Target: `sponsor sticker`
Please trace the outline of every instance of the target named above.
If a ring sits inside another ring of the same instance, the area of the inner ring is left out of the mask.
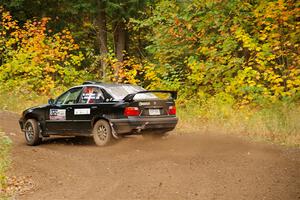
[[[149,106],[150,104],[150,102],[139,102],[139,105],[142,106]]]
[[[66,120],[66,110],[64,109],[50,109],[49,118],[51,120]]]
[[[90,108],[84,108],[80,109],[74,109],[74,115],[89,115],[90,113]]]

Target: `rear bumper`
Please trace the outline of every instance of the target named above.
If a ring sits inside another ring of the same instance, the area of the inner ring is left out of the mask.
[[[123,134],[135,132],[139,132],[149,130],[156,130],[169,131],[175,128],[176,125],[178,121],[178,117],[171,117],[167,116],[169,117],[157,117],[153,118],[139,117],[131,117],[124,119],[111,119],[110,122],[112,123],[113,127],[117,134]]]

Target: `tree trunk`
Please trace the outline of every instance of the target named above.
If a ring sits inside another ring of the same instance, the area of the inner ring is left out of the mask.
[[[107,64],[105,60],[105,58],[108,52],[107,41],[107,29],[106,18],[105,3],[101,2],[99,2],[97,6],[98,6],[98,13],[96,18],[97,28],[97,40],[100,48],[100,65],[101,63],[100,70],[100,76],[102,76],[103,80],[106,76],[106,70]]]
[[[122,68],[122,63],[124,60],[124,52],[126,49],[126,33],[125,26],[124,22],[120,21],[119,21],[115,24],[114,33],[114,40],[115,54],[118,60],[118,62],[115,69],[115,81],[116,79],[119,82],[123,80],[119,80],[119,73],[121,66]]]
[[[124,22],[120,21],[116,23],[114,33],[114,37],[115,53],[117,58],[119,62],[122,62],[124,59],[124,52],[126,49],[126,33],[125,26]]]

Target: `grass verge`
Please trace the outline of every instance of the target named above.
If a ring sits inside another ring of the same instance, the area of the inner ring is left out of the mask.
[[[2,110],[20,113],[24,110],[30,107],[39,105],[47,103],[48,97],[40,95],[38,95],[32,92],[18,90],[16,91],[7,91],[3,89],[2,88],[3,93],[0,93],[0,110]]]
[[[4,132],[0,132],[0,199],[4,199],[8,198],[7,194],[5,194],[6,181],[7,181],[6,173],[10,164],[9,153],[11,146],[11,140],[6,136]]]
[[[263,140],[278,144],[289,146],[295,146],[300,147],[300,125],[299,121],[300,111],[300,105],[294,103],[282,102],[271,103],[260,106],[246,106],[235,108],[234,105],[228,102],[224,102],[214,99],[207,102],[198,104],[194,103],[188,103],[184,106],[178,106],[178,114],[180,121],[178,128],[179,132],[185,133],[186,132],[190,132],[209,133],[207,132],[232,134],[250,137],[256,140]]]

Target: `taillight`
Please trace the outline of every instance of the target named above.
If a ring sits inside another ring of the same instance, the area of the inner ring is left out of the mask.
[[[127,116],[139,116],[140,115],[140,111],[138,107],[126,107],[124,111],[124,115]]]
[[[176,115],[176,107],[174,106],[169,106],[168,114],[171,115]]]

